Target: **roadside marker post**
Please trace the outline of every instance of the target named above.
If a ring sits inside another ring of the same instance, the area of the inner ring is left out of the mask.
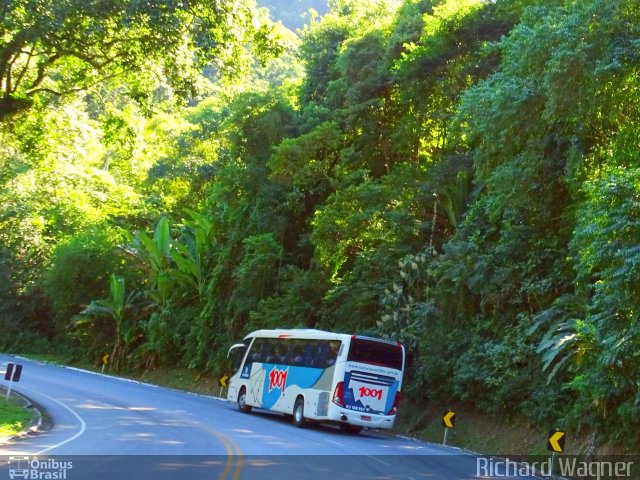
[[[447,445],[447,437],[449,429],[454,428],[455,424],[455,420],[456,412],[449,410],[445,410],[442,417],[442,426],[445,427],[443,441],[443,445]]]
[[[19,382],[21,375],[23,366],[19,364],[8,363],[6,372],[5,373],[5,380],[9,381],[9,384],[5,398],[7,401],[11,393],[12,389],[13,382]]]
[[[566,435],[565,431],[555,429],[549,431],[547,446],[547,450],[551,451],[551,461],[550,476],[553,476],[553,473],[555,461],[555,457],[557,453],[561,453],[564,451],[564,447]]]
[[[228,375],[224,374],[223,375],[219,380],[220,389],[219,396],[221,399],[222,397],[222,392],[223,388],[226,388],[228,384],[227,385],[227,380],[229,379]]]
[[[110,355],[111,354],[106,354],[102,357],[102,361],[103,363],[101,373],[104,373],[105,368],[108,363]]]

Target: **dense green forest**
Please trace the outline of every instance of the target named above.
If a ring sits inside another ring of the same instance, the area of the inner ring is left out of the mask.
[[[566,427],[583,434],[596,433],[596,442],[640,446],[640,0],[329,0],[330,11],[294,35],[250,1],[219,2],[162,0],[153,3],[98,0],[0,0],[0,343],[3,350],[57,350],[90,361],[113,351],[114,368],[141,369],[177,363],[204,372],[219,372],[229,345],[251,330],[264,327],[312,327],[395,338],[407,345],[409,364],[404,395],[417,402],[463,402],[485,412],[522,417],[539,428]]]

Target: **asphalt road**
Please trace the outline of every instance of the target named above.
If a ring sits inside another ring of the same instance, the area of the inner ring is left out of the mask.
[[[267,479],[271,478],[312,479],[457,479],[490,478],[486,469],[478,471],[478,459],[473,455],[454,449],[396,436],[383,432],[365,430],[359,435],[345,434],[332,427],[316,425],[303,429],[295,428],[284,415],[262,412],[240,413],[235,405],[214,397],[196,395],[98,374],[0,355],[0,372],[4,372],[7,362],[22,363],[24,367],[21,380],[13,389],[45,408],[54,423],[50,430],[0,446],[0,479],[27,475],[24,465],[38,472],[37,478],[70,479],[131,478],[137,480],[148,478],[185,479]],[[7,385],[3,375],[0,383]]]

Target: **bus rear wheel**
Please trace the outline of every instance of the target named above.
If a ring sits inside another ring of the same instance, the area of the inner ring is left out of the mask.
[[[244,413],[248,413],[252,411],[252,407],[246,404],[246,391],[245,387],[242,387],[239,393],[237,401],[239,410]]]
[[[300,395],[296,400],[293,411],[293,424],[297,427],[302,428],[306,426],[306,420],[304,416],[304,399]]]

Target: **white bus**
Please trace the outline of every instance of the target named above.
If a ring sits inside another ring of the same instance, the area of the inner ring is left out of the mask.
[[[334,423],[350,433],[359,433],[363,427],[380,428],[391,428],[394,424],[401,394],[405,355],[404,347],[399,343],[374,338],[306,329],[260,330],[245,336],[243,343],[232,345],[228,354],[233,366],[233,372],[229,384],[227,400],[238,404],[240,411],[250,412],[253,407],[291,414],[295,425],[301,427],[309,420]]]

